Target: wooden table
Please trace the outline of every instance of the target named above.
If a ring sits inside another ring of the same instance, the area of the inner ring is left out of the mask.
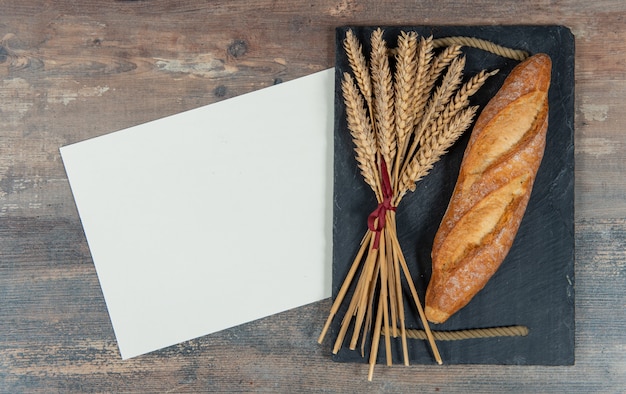
[[[0,1],[0,392],[192,392],[205,391],[456,392],[623,392],[626,382],[626,198],[626,28],[626,4],[622,1],[454,1],[394,2],[348,0],[299,2],[293,1],[54,1]],[[122,362],[95,271],[58,150],[61,146],[225,99],[334,66],[334,27],[339,25],[508,24],[566,24],[576,36],[576,365],[568,367],[490,366],[378,366],[373,383],[366,382],[367,365],[333,363],[328,344],[319,347],[316,340],[331,303],[327,300]]]

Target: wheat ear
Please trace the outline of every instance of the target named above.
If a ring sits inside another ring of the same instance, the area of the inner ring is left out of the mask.
[[[417,125],[421,119],[424,108],[429,97],[432,86],[429,87],[430,72],[433,55],[433,49],[432,36],[425,38],[421,38],[419,43],[417,57],[416,76],[414,84],[414,101],[413,108],[415,116],[414,117],[414,125]]]
[[[413,127],[418,124],[423,115],[423,110],[430,94],[427,88],[428,77],[433,54],[432,36],[427,38],[420,37],[416,50],[415,61],[415,76],[413,79],[413,85],[408,88],[412,89],[412,103],[411,107],[413,122]],[[410,131],[397,146],[398,151],[397,158],[392,170],[392,180],[395,190],[397,186],[400,169],[405,165],[407,153],[407,149],[409,146],[413,129]]]
[[[451,119],[450,123],[446,123],[442,131],[436,134],[432,134],[424,143],[412,159],[402,175],[400,188],[398,197],[394,203],[398,204],[407,191],[414,191],[416,187],[415,183],[427,175],[439,159],[469,127],[477,110],[478,106],[472,106],[461,111]]]
[[[433,60],[426,79],[426,92],[430,93],[436,82],[439,79],[443,72],[452,62],[455,59],[462,53],[460,45],[452,45],[454,46],[447,47],[437,56]]]
[[[423,143],[425,138],[433,134],[437,134],[443,132],[443,129],[458,113],[469,105],[469,98],[481,88],[488,78],[496,74],[498,70],[488,72],[482,70],[463,85],[456,93],[454,97],[450,100],[441,113],[441,115],[437,117],[436,121],[432,122],[429,130],[423,133],[420,143]]]
[[[431,138],[428,134],[432,122],[436,121],[439,116],[460,84],[462,76],[462,71],[465,64],[465,57],[457,57],[452,62],[446,74],[443,79],[441,84],[435,91],[424,110],[424,114],[419,124],[415,128],[413,141],[405,156],[404,164],[400,173],[404,173],[413,156],[426,139]]]
[[[417,128],[416,136],[419,138],[422,133],[432,122],[436,120],[450,100],[452,96],[460,85],[462,78],[462,72],[465,65],[465,57],[457,57],[452,62],[439,87],[436,88],[435,92],[426,107],[424,116]]]
[[[432,94],[432,89],[442,73],[461,52],[461,45],[452,45],[444,49],[440,54],[433,58],[434,42],[432,36],[420,39],[417,55],[417,72],[414,84],[414,101],[413,108],[414,114],[413,118],[414,126],[417,127],[424,118],[425,112],[425,106]],[[408,146],[408,139],[406,139],[403,145],[399,145],[399,155],[401,155],[403,160]],[[398,159],[396,168],[394,170],[394,185],[397,185],[399,168],[402,162]]]
[[[372,107],[372,84],[366,59],[363,53],[362,46],[352,31],[348,29],[343,44],[350,66],[360,90],[370,110]]]
[[[380,192],[378,172],[376,164],[376,154],[377,150],[376,146],[375,137],[371,127],[371,124],[366,112],[363,99],[358,90],[351,75],[344,72],[344,78],[342,82],[342,91],[346,108],[348,127],[351,133],[355,147],[355,155],[359,169],[366,182],[372,189],[377,196],[380,196]]]
[[[414,96],[413,89],[415,82],[417,67],[416,57],[417,45],[417,36],[415,32],[408,33],[403,32],[398,40],[398,46],[396,54],[395,93],[395,101],[394,105],[397,146],[398,151],[396,155],[395,169],[403,161],[405,142],[413,128],[415,114],[413,109],[414,101]]]
[[[396,154],[396,142],[394,126],[394,117],[393,113],[394,109],[392,74],[390,69],[386,43],[383,38],[383,29],[378,29],[373,32],[371,39],[372,44],[371,65],[371,70],[372,84],[374,96],[374,109],[376,124],[375,130],[380,154],[386,163],[391,163]]]

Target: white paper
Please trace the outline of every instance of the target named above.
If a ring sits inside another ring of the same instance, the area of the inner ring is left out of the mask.
[[[331,69],[231,99],[61,148],[61,153],[114,329],[121,355],[125,359],[329,297],[331,284],[332,149],[334,71]]]

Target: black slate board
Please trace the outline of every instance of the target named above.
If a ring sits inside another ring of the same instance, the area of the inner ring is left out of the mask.
[[[495,364],[570,365],[574,363],[574,60],[574,38],[568,28],[558,26],[441,26],[437,27],[383,27],[388,46],[395,46],[399,31],[415,31],[422,36],[444,37],[461,35],[482,38],[507,47],[526,50],[531,54],[543,52],[552,57],[553,69],[549,98],[550,108],[546,150],[524,218],[512,248],[503,264],[487,285],[467,306],[441,325],[430,325],[433,330],[449,330],[514,325],[524,325],[530,328],[529,336],[442,342],[437,342],[444,364]],[[373,194],[364,182],[357,168],[340,88],[343,72],[350,70],[343,48],[343,42],[348,26],[336,30],[336,73],[335,96],[333,260],[333,299],[341,285],[367,228],[367,216],[377,206]],[[397,218],[399,238],[422,302],[431,272],[430,252],[434,236],[452,193],[462,157],[469,135],[469,130],[424,180],[419,182],[414,193],[405,197],[397,210]],[[501,69],[474,97],[472,103],[483,107],[499,88],[510,70],[519,63],[477,49],[463,48],[467,61],[464,74],[467,78],[483,69]],[[408,340],[411,363],[434,364],[432,353],[424,340]],[[368,353],[363,359],[359,351],[352,351],[345,347],[333,359],[337,361],[368,362]],[[369,54],[369,39],[375,27],[350,27],[363,45],[365,53]],[[415,307],[410,305],[408,292],[404,295],[407,314],[407,328],[421,328]],[[351,293],[350,292],[332,326],[329,337],[334,341]],[[401,347],[399,339],[393,341],[393,363],[401,363]],[[384,343],[381,339],[378,363],[384,362]]]

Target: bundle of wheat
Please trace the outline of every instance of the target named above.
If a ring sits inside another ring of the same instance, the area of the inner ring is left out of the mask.
[[[396,227],[396,208],[408,191],[415,191],[416,182],[425,177],[439,159],[470,126],[478,107],[469,105],[469,98],[497,71],[489,72],[483,70],[465,82],[462,77],[465,61],[459,45],[449,45],[436,53],[432,37],[419,37],[413,32],[402,32],[398,38],[397,48],[388,49],[382,29],[376,29],[371,36],[371,52],[368,61],[356,36],[349,29],[343,42],[352,72],[343,74],[342,89],[347,115],[347,123],[354,142],[357,165],[365,181],[375,194],[378,205],[368,218],[368,227],[358,252],[332,306],[327,320],[318,341],[322,342],[349,289],[355,280],[354,290],[333,348],[335,354],[342,348],[349,326],[354,323],[353,334],[348,347],[354,351],[360,338],[362,355],[367,337],[372,332],[368,379],[371,380],[378,353],[380,337],[384,336],[387,365],[392,364],[391,337],[401,337],[404,365],[409,364],[402,282],[404,276],[436,362],[442,363],[434,338],[427,321],[399,242]]]

